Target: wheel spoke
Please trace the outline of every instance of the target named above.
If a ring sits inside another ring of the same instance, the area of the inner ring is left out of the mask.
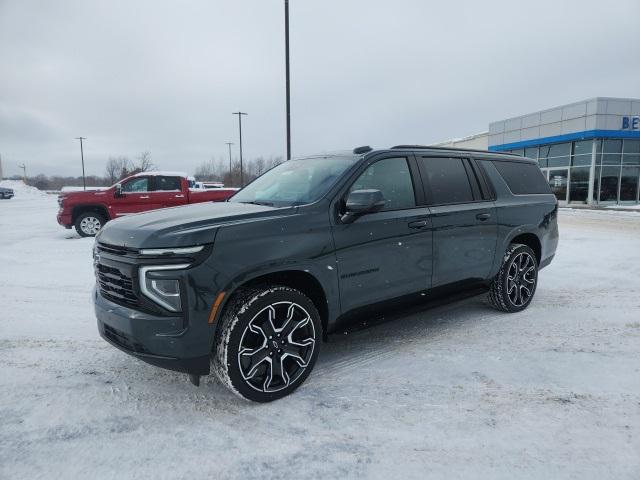
[[[264,344],[258,348],[253,350],[244,348],[239,354],[239,358],[249,359],[250,363],[246,370],[246,373],[242,372],[244,379],[247,380],[251,378],[255,375],[257,371],[259,366],[264,362],[269,359],[269,351]]]
[[[264,387],[264,391],[268,391],[272,390],[274,381],[281,380],[282,384],[277,386],[280,388],[284,388],[289,385],[290,380],[289,376],[283,366],[282,362],[282,358],[272,358],[269,362],[270,365],[269,374],[265,380]]]

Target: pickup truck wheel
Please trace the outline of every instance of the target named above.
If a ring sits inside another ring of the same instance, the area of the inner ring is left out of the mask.
[[[491,283],[489,298],[490,302],[496,309],[512,313],[524,310],[530,303],[535,293],[538,275],[538,266],[535,253],[530,247],[520,244],[511,244],[505,253],[503,263],[500,270]]]
[[[267,286],[263,288],[244,289],[236,293],[222,316],[220,328],[217,335],[212,356],[212,367],[221,382],[237,395],[245,399],[258,402],[269,402],[288,395],[303,383],[312,370],[318,355],[322,330],[319,313],[311,300],[298,290],[283,286]]]
[[[78,234],[83,237],[94,237],[99,231],[105,223],[105,219],[103,215],[95,212],[85,212],[78,217],[75,222],[75,228]]]

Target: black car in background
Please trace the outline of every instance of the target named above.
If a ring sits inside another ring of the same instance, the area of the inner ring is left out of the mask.
[[[487,289],[492,306],[506,312],[520,312],[532,302],[538,280],[538,271],[552,261],[558,241],[557,202],[535,161],[508,154],[405,145],[377,151],[364,146],[344,154],[321,155],[287,161],[264,174],[224,203],[204,203],[124,217],[108,223],[95,239],[94,260],[97,283],[94,298],[100,334],[111,344],[152,364],[188,373],[194,385],[212,369],[226,386],[243,398],[265,403],[293,392],[312,371],[323,338],[354,312],[366,312],[400,299],[428,298],[476,287]]]
[[[2,187],[0,187],[0,199],[11,199],[14,195],[14,193],[13,189]]]

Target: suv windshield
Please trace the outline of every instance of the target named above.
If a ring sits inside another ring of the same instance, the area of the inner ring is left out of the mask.
[[[231,198],[229,202],[253,203],[279,207],[308,204],[314,202],[326,194],[344,172],[358,160],[358,156],[331,156],[289,160],[275,167],[248,185]]]

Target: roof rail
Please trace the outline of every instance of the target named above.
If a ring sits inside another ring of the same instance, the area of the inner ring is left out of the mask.
[[[397,145],[390,148],[393,149],[423,149],[428,150],[449,151],[471,152],[488,154],[495,155],[495,154],[506,155],[521,157],[521,156],[516,154],[504,152],[497,152],[485,150],[477,149],[471,149],[451,147],[436,146],[416,145]]]

